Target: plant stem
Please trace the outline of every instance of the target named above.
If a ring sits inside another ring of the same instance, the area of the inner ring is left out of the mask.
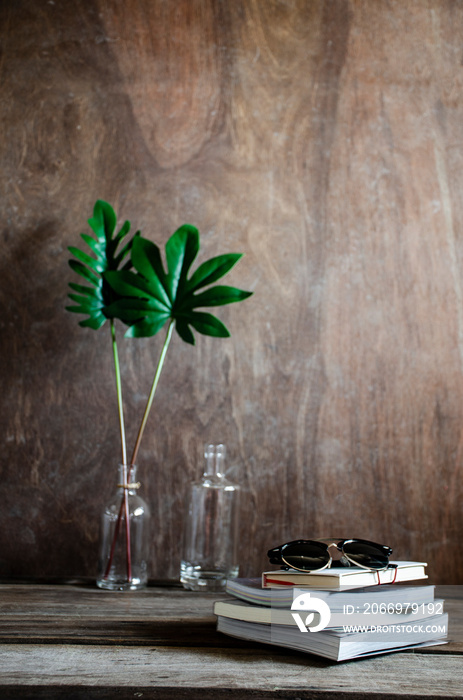
[[[171,319],[156,370],[149,396],[137,437],[130,465],[128,470],[124,470],[124,484],[129,483],[132,476],[132,469],[135,464],[144,430],[146,425],[163,365],[174,327],[174,321]],[[132,577],[131,572],[130,539],[130,527],[128,513],[128,489],[124,488],[124,493],[119,511],[108,562],[105,572],[104,578],[108,577],[111,567],[113,559],[122,516],[125,508],[126,518],[126,539],[127,559],[128,579],[130,583]],[[116,348],[115,353],[116,375],[116,381],[118,388],[118,400],[121,395],[120,390],[120,375]],[[121,433],[123,455],[125,448],[125,438],[123,430],[122,400],[120,401]],[[115,347],[115,332],[113,328],[112,320],[113,348]],[[124,461],[122,466],[126,466],[126,461]]]
[[[114,320],[110,318],[110,325],[114,360],[116,380],[116,388],[117,396],[121,443],[122,465],[127,465],[126,446],[124,419],[122,397],[121,378],[117,347],[116,334]]]
[[[126,487],[128,483],[127,474],[127,459],[123,408],[120,368],[117,347],[116,334],[114,320],[110,318],[110,326],[115,369],[116,385],[120,431],[123,474],[123,496],[116,526],[108,563],[105,571],[104,578],[108,578],[112,563],[123,511],[125,511],[125,520],[126,526],[125,530],[127,576],[129,583],[132,578],[131,553],[130,536],[130,523],[128,499],[128,490]]]
[[[137,437],[130,464],[129,475],[130,476],[132,467],[135,465],[141,441],[148,418],[163,365],[174,327],[174,320],[172,319],[169,324],[169,325],[160,356],[151,388],[147,403]]]
[[[125,520],[126,526],[125,530],[126,536],[126,554],[127,576],[128,582],[131,583],[132,579],[131,551],[130,530],[130,522],[129,499],[128,489],[127,466],[125,463],[123,466],[123,498],[125,514]]]

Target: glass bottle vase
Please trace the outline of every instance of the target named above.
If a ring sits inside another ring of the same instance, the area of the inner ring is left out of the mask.
[[[136,466],[128,467],[120,464],[116,492],[105,506],[101,517],[100,530],[100,545],[97,580],[97,586],[104,589],[116,591],[137,590],[145,587],[148,581],[149,525],[150,514],[148,504],[137,494],[140,484],[136,482]]]
[[[183,550],[180,571],[180,579],[184,588],[196,591],[224,591],[227,578],[235,578],[238,574],[237,551],[237,538],[239,495],[239,488],[225,478],[224,473],[225,445],[207,445],[205,452],[206,468],[200,481],[192,483],[188,492],[183,542]]]

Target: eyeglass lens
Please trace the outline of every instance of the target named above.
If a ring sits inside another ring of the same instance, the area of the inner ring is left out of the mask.
[[[380,569],[385,568],[388,564],[388,556],[377,547],[369,543],[353,542],[343,544],[343,551],[352,561],[362,566],[374,569]]]
[[[282,557],[285,563],[289,566],[297,569],[310,571],[320,569],[326,566],[330,558],[326,545],[306,542],[299,544],[292,544],[285,547],[282,552]]]

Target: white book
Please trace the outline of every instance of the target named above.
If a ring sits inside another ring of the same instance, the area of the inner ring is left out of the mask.
[[[381,631],[362,631],[346,632],[335,630],[325,630],[313,633],[303,633],[295,626],[244,621],[218,615],[217,630],[231,636],[246,640],[283,647],[314,654],[336,661],[344,660],[444,643],[448,627],[448,616],[443,614],[426,618],[419,623],[408,625],[397,625],[388,633]]]
[[[292,569],[267,571],[262,573],[262,588],[275,588],[295,586],[308,586],[320,589],[341,589],[346,586],[374,586],[426,579],[425,562],[402,561],[389,562],[394,567],[381,571],[369,571],[356,566],[349,567],[329,568],[313,572],[302,572]]]
[[[416,623],[430,617],[444,614],[444,601],[440,599],[435,599],[431,601],[420,603],[404,603],[400,602],[388,603],[363,603],[358,599],[358,606],[351,603],[345,603],[341,606],[331,610],[330,620],[325,629],[342,629],[356,625],[362,628]],[[297,622],[291,609],[274,608],[255,605],[234,599],[228,599],[215,602],[213,611],[215,615],[243,621],[267,624],[297,626]],[[314,625],[318,622],[318,613],[315,613]],[[300,616],[302,620],[307,613],[301,612]]]
[[[340,590],[332,589],[320,589],[310,588],[311,594],[327,602],[331,609],[341,609],[344,604],[358,605],[375,604],[403,603],[404,605],[413,603],[418,604],[430,602],[434,599],[434,586],[423,584],[418,585],[394,584],[388,584],[379,586],[359,587],[344,587]],[[237,578],[227,580],[226,592],[236,598],[252,603],[264,606],[283,607],[290,607],[297,592],[295,586],[287,586],[271,588],[262,588],[261,578]]]

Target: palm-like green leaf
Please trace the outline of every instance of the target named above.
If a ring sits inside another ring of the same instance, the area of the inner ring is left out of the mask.
[[[116,215],[112,207],[106,202],[98,200],[95,204],[92,218],[88,222],[96,238],[86,233],[80,235],[89,248],[89,252],[73,247],[68,248],[74,258],[69,261],[70,267],[88,282],[90,286],[73,283],[69,285],[73,291],[69,297],[76,305],[67,307],[69,311],[88,315],[88,318],[80,322],[81,326],[97,329],[101,327],[107,319],[113,317],[108,307],[120,298],[104,278],[104,273],[120,269],[126,271],[131,267],[129,255],[133,241],[140,236],[138,231],[134,238],[124,245],[120,246],[130,230],[130,222],[126,221],[116,235],[115,233],[117,222]]]
[[[102,274],[104,278],[120,298],[110,305],[107,311],[130,326],[126,335],[133,337],[149,337],[158,332],[169,319],[175,321],[176,331],[184,341],[191,344],[195,342],[192,328],[200,333],[216,337],[229,337],[229,332],[222,322],[211,314],[197,311],[198,308],[224,305],[241,301],[249,297],[253,293],[231,287],[218,285],[198,293],[198,290],[213,283],[227,273],[241,258],[241,254],[226,254],[211,259],[200,265],[189,279],[188,274],[199,250],[199,234],[196,228],[187,224],[178,229],[165,245],[167,272],[163,265],[160,250],[154,243],[140,236],[134,239],[131,251],[131,259],[134,270],[107,271]]]

